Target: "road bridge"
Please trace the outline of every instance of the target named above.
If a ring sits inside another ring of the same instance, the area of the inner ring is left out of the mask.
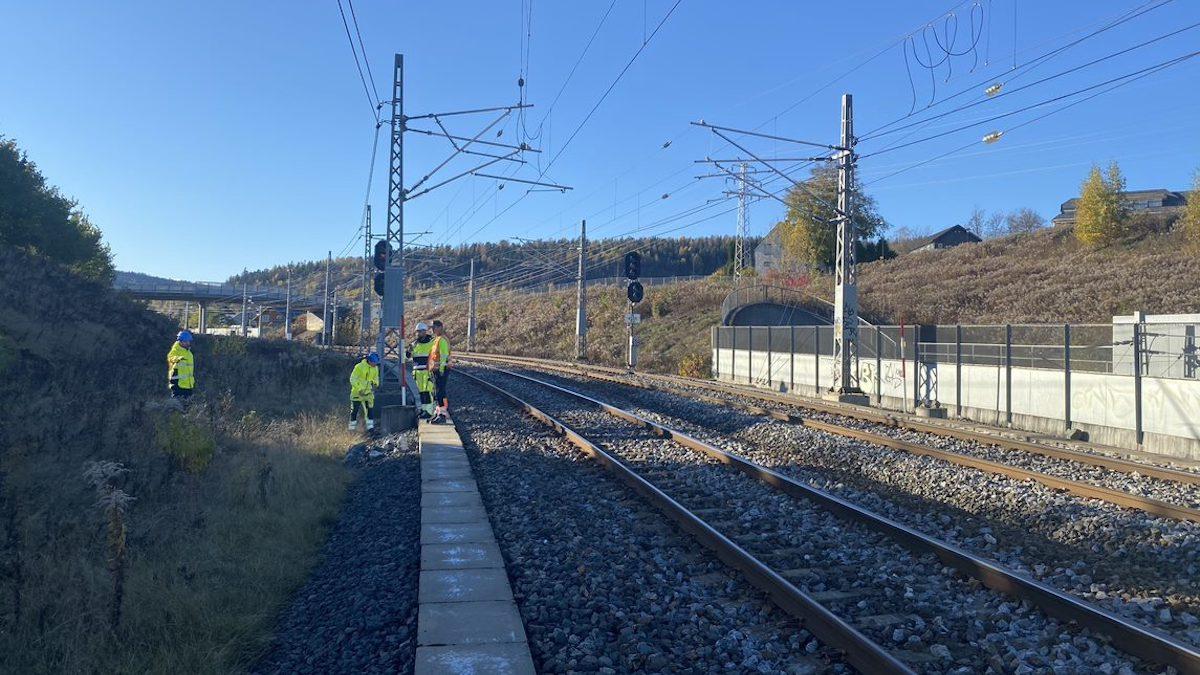
[[[219,282],[154,281],[148,282],[118,278],[114,283],[115,289],[135,299],[165,301],[196,302],[200,309],[200,333],[207,332],[207,310],[210,304],[237,304],[245,300],[260,307],[285,307],[289,302],[287,290],[276,287],[245,287]],[[321,295],[306,295],[292,294],[290,300],[291,313],[306,311],[323,312],[325,298]]]

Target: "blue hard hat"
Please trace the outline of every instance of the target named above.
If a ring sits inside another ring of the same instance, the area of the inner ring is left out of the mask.
[[[380,358],[378,354],[372,353],[366,357],[368,363],[374,365],[378,365],[380,362]]]
[[[193,334],[188,330],[181,330],[177,335],[177,340],[180,342],[193,342]]]

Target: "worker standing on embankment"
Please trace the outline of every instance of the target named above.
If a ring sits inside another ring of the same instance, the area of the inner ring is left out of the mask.
[[[372,418],[374,406],[374,392],[380,383],[379,368],[380,358],[375,352],[364,356],[355,366],[350,376],[351,393],[349,430],[356,431],[358,422],[358,415],[361,409],[365,419],[365,427],[368,432],[374,430],[374,422]]]
[[[194,356],[191,350],[193,339],[192,333],[186,329],[178,333],[177,338],[167,354],[168,376],[168,386],[172,398],[187,399],[191,396],[195,387],[195,373]]]
[[[428,419],[432,417],[434,407],[432,393],[433,385],[430,369],[430,357],[434,344],[434,339],[428,333],[428,327],[423,321],[416,325],[416,338],[410,345],[407,351],[407,356],[413,361],[413,374],[420,398],[420,404],[419,418]]]
[[[434,336],[432,349],[429,361],[433,379],[435,411],[430,422],[436,424],[442,424],[448,422],[448,394],[447,387],[449,371],[450,344],[445,334],[444,326],[441,320],[433,320],[432,327]]]

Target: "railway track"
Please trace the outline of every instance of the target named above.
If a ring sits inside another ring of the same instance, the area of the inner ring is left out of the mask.
[[[1085,498],[1098,499],[1127,508],[1138,509],[1155,516],[1200,523],[1200,474],[1175,469],[1036,444],[991,434],[968,432],[879,413],[690,378],[640,374],[634,379],[624,371],[598,366],[580,366],[531,358],[473,354],[468,357],[484,362],[517,364],[627,386],[687,395],[700,400],[734,406],[751,413],[866,442],[1020,480],[1029,480]]]
[[[1102,664],[1077,662],[1044,642],[1047,636],[1066,636],[1069,644],[1082,644],[1101,660],[1122,659],[1087,636],[1091,630],[1143,661],[1133,664],[1143,671],[1164,663],[1185,672],[1200,672],[1200,652],[1170,636],[1091,605],[1058,590],[693,437],[578,392],[522,374],[495,370],[458,372],[490,388],[567,436],[576,446],[605,465],[768,594],[784,609],[798,616],[825,643],[843,650],[854,665],[867,672],[948,671],[956,663],[966,667],[986,663],[999,671],[1016,670],[1020,665],[1096,669]],[[989,590],[971,586],[974,579]]]

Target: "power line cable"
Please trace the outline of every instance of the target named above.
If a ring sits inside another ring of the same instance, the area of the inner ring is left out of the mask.
[[[1200,52],[1193,53],[1158,65],[1135,76],[1118,82],[1110,87],[1010,127],[1001,133],[1006,134],[1093,99],[1104,94],[1131,83],[1154,74],[1192,58]],[[927,159],[910,165],[881,177],[864,183],[864,187],[873,184],[954,154],[977,145],[980,141],[974,140],[969,143]],[[1045,103],[1027,107],[1012,114],[1033,108]]]
[[[1190,30],[1200,27],[1200,21],[1182,28],[1163,34],[1129,47],[1103,56],[1005,92],[960,106],[936,115],[920,120],[873,134],[869,134],[859,138],[859,142],[864,142],[942,118],[978,105],[996,100],[1082,70],[1103,62],[1156,43]]]
[[[1069,49],[1090,39],[1172,2],[1174,0],[1152,0],[1121,14],[1106,23],[1102,22],[1100,27],[1067,44],[1035,57],[1013,68],[1003,83],[1008,84]],[[950,101],[968,93],[978,91],[980,87],[996,78],[988,77],[977,81],[944,98],[934,102],[922,109],[922,112]],[[907,119],[916,113],[911,110],[908,114],[903,115],[870,130],[860,136],[865,139],[879,131]]]
[[[378,110],[378,103],[373,96],[359,58],[359,52],[351,35],[349,26],[341,0],[337,0],[338,7],[341,18],[347,39],[351,48],[357,71],[373,116],[377,123],[380,118]]]
[[[364,43],[363,42],[353,3],[353,0],[346,0],[351,12],[351,18],[354,25],[355,33],[357,37],[359,48],[362,54],[363,61],[368,77],[377,107],[381,104],[381,99],[371,70]]]
[[[874,152],[861,155],[859,160],[933,140],[970,128],[983,124],[1012,116],[1028,110],[1046,105],[1120,81],[1130,78],[1135,78],[1145,73],[1156,72],[1160,69],[1178,64],[1200,55],[1200,51],[1194,51],[1175,58],[1095,84],[1064,94],[1024,106],[1014,110],[956,127],[950,130]]]

